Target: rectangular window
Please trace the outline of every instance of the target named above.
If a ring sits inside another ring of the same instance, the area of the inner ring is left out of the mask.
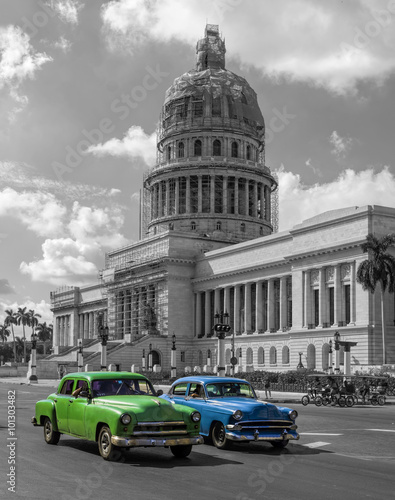
[[[222,213],[223,205],[223,177],[221,176],[215,176],[215,213]]]
[[[329,319],[330,325],[333,325],[334,323],[334,287],[330,287],[329,290],[328,299],[329,297]]]
[[[179,180],[179,213],[181,214],[186,213],[186,178],[182,176]]]
[[[319,325],[319,291],[320,290],[316,289],[312,292],[314,293],[314,325],[317,326]]]
[[[202,175],[202,212],[205,213],[209,213],[210,211],[210,176],[206,175]]]
[[[230,177],[228,178],[227,187],[227,205],[228,203],[227,212],[229,214],[235,214],[235,179],[234,177]]]
[[[195,117],[202,117],[203,115],[203,101],[194,101],[193,104],[193,112]]]
[[[196,176],[191,176],[190,181],[190,201],[191,205],[190,209],[191,213],[197,213],[198,211],[198,177]]]

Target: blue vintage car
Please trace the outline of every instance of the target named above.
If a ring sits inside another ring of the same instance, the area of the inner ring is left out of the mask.
[[[278,448],[284,448],[290,440],[298,440],[299,436],[295,422],[298,415],[297,411],[259,400],[252,386],[246,380],[229,377],[207,376],[191,376],[182,378],[174,382],[167,394],[160,396],[176,404],[189,406],[201,412],[201,422],[200,433],[204,438],[206,442],[212,442],[218,449],[227,449],[234,442],[266,441]]]

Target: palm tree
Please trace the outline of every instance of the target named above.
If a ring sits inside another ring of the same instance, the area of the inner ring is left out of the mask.
[[[30,317],[29,313],[26,309],[28,308],[24,307],[23,308],[19,307],[17,312],[16,314],[17,324],[20,325],[22,324],[23,330],[23,340],[24,344],[23,357],[23,362],[26,362],[26,343],[25,330],[25,326],[30,324]]]
[[[10,331],[7,327],[8,326],[4,323],[3,325],[0,325],[0,337],[3,343],[7,340],[11,332]]]
[[[386,334],[384,308],[384,294],[388,287],[389,293],[393,293],[395,289],[395,257],[386,252],[389,247],[395,244],[395,234],[389,234],[381,238],[377,238],[372,233],[368,233],[365,243],[361,244],[361,248],[364,253],[368,252],[368,259],[360,263],[357,272],[357,282],[361,284],[363,289],[374,293],[378,283],[380,284],[381,294],[381,313],[382,333],[383,355],[383,364],[387,363],[386,355],[385,332]]]
[[[5,317],[4,324],[7,326],[11,326],[11,330],[13,341],[13,345],[14,359],[15,363],[17,361],[16,356],[16,347],[14,331],[13,325],[16,324],[16,313],[11,309],[9,309],[4,311],[8,315]]]
[[[52,324],[48,324],[48,326],[46,322],[42,323],[38,323],[38,324],[35,328],[36,332],[38,332],[38,336],[40,341],[43,341],[44,349],[44,356],[46,353],[46,341],[48,340],[52,340],[53,326]]]
[[[41,314],[35,313],[35,311],[31,309],[28,311],[29,319],[29,325],[31,326],[32,330],[32,335],[34,332],[36,327],[39,323],[38,318],[41,318]]]
[[[24,353],[24,351],[26,344],[19,336],[15,337],[16,347],[16,352],[19,357]]]

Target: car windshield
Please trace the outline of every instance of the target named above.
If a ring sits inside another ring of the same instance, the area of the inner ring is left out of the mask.
[[[93,380],[92,385],[92,389],[93,397],[111,396],[120,395],[144,395],[155,396],[156,394],[151,384],[147,380],[141,379],[118,378],[114,379]]]
[[[236,397],[251,398],[256,399],[255,393],[251,385],[247,383],[230,382],[222,383],[210,383],[206,385],[206,390],[208,398],[229,397]]]

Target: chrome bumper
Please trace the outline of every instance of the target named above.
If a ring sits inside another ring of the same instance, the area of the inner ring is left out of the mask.
[[[154,446],[163,447],[183,445],[192,445],[203,444],[203,436],[189,437],[179,437],[159,438],[161,437],[153,438],[140,438],[132,437],[128,438],[117,436],[112,436],[111,439],[112,444],[119,447],[156,447]]]
[[[299,440],[300,436],[295,432],[290,433],[286,431],[268,434],[270,433],[261,434],[257,431],[250,433],[238,433],[226,431],[226,438],[232,441],[244,442],[257,441],[274,441],[295,440]]]
[[[35,416],[31,418],[31,422],[34,426],[38,426],[40,424],[38,424]]]

